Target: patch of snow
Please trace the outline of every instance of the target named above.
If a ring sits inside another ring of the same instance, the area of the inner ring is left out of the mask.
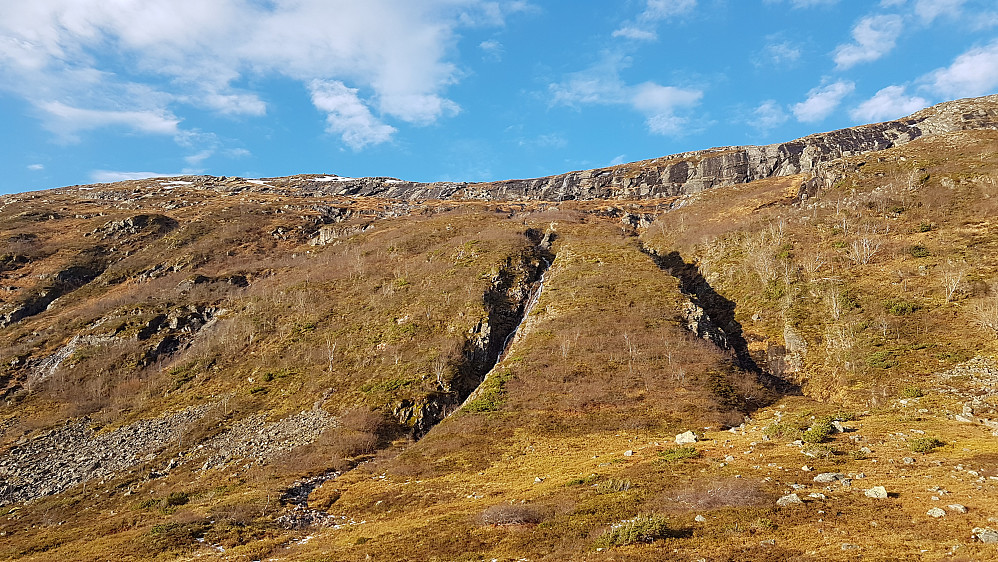
[[[174,180],[174,181],[165,182],[161,183],[161,186],[169,186],[188,185],[192,185],[193,183],[194,182],[178,180]]]
[[[314,178],[313,181],[324,182],[333,182],[352,181],[357,178],[334,176],[324,176],[319,178]]]
[[[270,184],[269,184],[262,180],[256,179],[257,180],[251,179],[249,180],[245,180],[249,183],[266,186],[271,187]]]

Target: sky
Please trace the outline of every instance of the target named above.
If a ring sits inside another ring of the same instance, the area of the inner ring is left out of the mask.
[[[708,147],[781,142],[817,132],[897,118],[941,101],[998,93],[998,2],[991,0],[207,0],[0,0],[0,194],[143,177],[200,174],[254,178],[308,173],[394,177],[417,181],[474,181],[536,177],[651,158]]]

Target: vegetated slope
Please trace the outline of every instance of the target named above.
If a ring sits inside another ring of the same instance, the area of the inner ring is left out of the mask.
[[[334,195],[307,187],[326,178],[144,180],[9,196],[0,199],[1,276],[0,389],[0,556],[12,559],[187,559],[663,559],[944,559],[955,554],[986,560],[994,547],[980,542],[998,509],[992,498],[998,462],[992,436],[998,303],[995,266],[998,132],[946,130],[894,148],[827,161],[810,174],[780,176],[658,200],[536,202],[401,200]],[[978,110],[959,103],[960,117],[989,114],[987,99]],[[678,446],[674,436],[695,429],[700,442]]]

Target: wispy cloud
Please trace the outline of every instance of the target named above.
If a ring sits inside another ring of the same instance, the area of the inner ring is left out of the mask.
[[[31,171],[40,171],[44,170],[44,165],[40,164],[31,164],[27,166],[27,169]]]
[[[916,0],[914,7],[915,14],[925,23],[931,23],[936,19],[943,16],[955,17],[959,15],[966,0]]]
[[[98,183],[109,183],[130,180],[136,180],[160,177],[171,177],[183,174],[176,174],[136,171],[138,172],[105,170],[93,170],[90,174],[91,180]]]
[[[774,100],[766,100],[757,107],[753,112],[749,124],[753,127],[762,132],[766,132],[782,125],[789,119],[789,116],[784,110],[782,106]]]
[[[902,16],[893,15],[875,15],[862,18],[853,28],[852,33],[854,41],[848,44],[839,45],[835,50],[834,59],[839,70],[849,69],[857,64],[874,61],[882,57],[894,49],[897,39],[905,27]]]
[[[929,106],[931,101],[921,97],[908,95],[905,87],[896,85],[881,89],[871,98],[863,102],[849,113],[855,121],[865,123],[890,120],[902,117]]]
[[[632,21],[628,22],[613,32],[611,36],[640,41],[653,41],[657,39],[656,26],[661,22],[676,17],[688,14],[694,10],[697,4],[697,0],[645,0],[644,10]]]
[[[950,66],[936,70],[925,77],[924,81],[928,83],[928,87],[939,95],[950,98],[976,96],[996,93],[998,89],[998,40],[994,40],[988,45],[972,49],[958,56]]]
[[[180,120],[168,112],[161,110],[133,111],[98,110],[73,107],[60,102],[41,102],[36,105],[44,114],[47,128],[66,141],[78,141],[78,132],[109,126],[122,126],[138,132],[165,135],[177,135],[179,131],[178,127]]]
[[[805,101],[795,104],[792,108],[792,112],[799,122],[814,122],[821,121],[832,113],[842,102],[845,97],[854,91],[856,85],[852,82],[843,80],[810,90]]]
[[[702,89],[660,85],[651,81],[629,86],[620,77],[620,70],[630,64],[629,58],[619,54],[605,54],[602,60],[585,70],[570,74],[563,81],[549,85],[552,104],[580,108],[585,105],[617,105],[628,106],[644,115],[648,129],[653,134],[672,135],[680,132],[689,120],[678,112],[697,106],[703,95]]]

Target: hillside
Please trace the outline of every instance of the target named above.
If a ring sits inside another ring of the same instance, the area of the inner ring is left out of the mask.
[[[257,179],[187,176],[72,187],[0,197],[0,556],[20,560],[553,560],[986,560],[998,557],[998,396],[998,95],[942,104],[897,121],[820,134],[770,147],[727,147],[535,180],[437,184],[313,174]]]

